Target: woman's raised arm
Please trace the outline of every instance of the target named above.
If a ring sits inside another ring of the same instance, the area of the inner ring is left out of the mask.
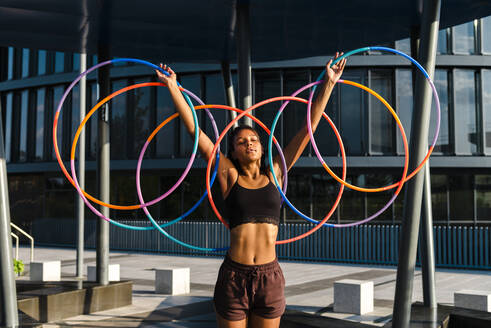
[[[312,131],[315,131],[329,99],[333,89],[343,72],[346,63],[346,59],[342,59],[337,63],[331,66],[333,59],[331,59],[326,65],[325,81],[321,85],[317,96],[312,105],[311,112],[311,121]],[[297,133],[283,150],[288,170],[292,167],[301,155],[310,140],[308,133],[307,121],[305,119],[305,122]],[[281,177],[281,161],[278,155],[274,160],[274,167],[277,177]],[[336,59],[343,54],[337,52],[334,59]]]

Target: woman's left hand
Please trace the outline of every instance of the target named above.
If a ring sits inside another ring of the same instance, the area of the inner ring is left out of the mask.
[[[339,80],[343,72],[344,68],[346,64],[346,58],[344,58],[339,61],[336,64],[332,65],[333,59],[330,60],[326,65],[326,77],[327,77],[329,81],[331,81],[335,83]],[[334,58],[334,60],[343,55],[343,52],[339,53],[340,52],[336,52],[336,54]]]

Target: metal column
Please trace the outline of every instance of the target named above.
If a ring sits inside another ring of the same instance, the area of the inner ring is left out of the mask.
[[[420,227],[420,247],[422,272],[423,290],[424,307],[436,308],[437,306],[435,287],[435,264],[434,253],[433,230],[432,208],[431,197],[431,186],[429,165],[427,164],[424,169],[424,176],[423,199],[421,216],[423,221]]]
[[[0,109],[0,327],[16,327],[18,324],[18,314],[16,288],[13,266],[12,251],[12,244],[10,222],[10,215],[6,166],[4,142],[3,124],[1,116],[1,106]]]
[[[236,36],[238,73],[239,81],[239,106],[244,110],[252,106],[252,84],[251,61],[251,50],[249,10],[249,0],[238,0],[236,9],[237,11],[237,31]],[[252,121],[249,117],[244,117],[243,120],[244,123],[252,126]]]
[[[414,272],[416,259],[418,236],[424,180],[424,174],[418,174],[407,183],[404,212],[399,249],[399,260],[397,274],[396,287],[392,326],[399,328],[409,328],[410,322]],[[417,167],[424,157],[427,150],[425,146],[427,142],[432,93],[430,87],[422,75],[418,75],[416,82],[415,103],[412,122],[410,152],[411,156],[409,166],[410,171]],[[432,77],[434,72],[440,13],[440,0],[424,0],[421,28],[421,41],[419,47],[419,61]]]
[[[97,177],[99,189],[99,199],[104,202],[110,203],[110,139],[109,116],[108,105],[107,103],[99,109],[98,122],[98,144]],[[97,229],[97,252],[96,256],[97,274],[97,282],[101,285],[106,285],[109,283],[108,278],[109,252],[109,222],[102,219],[98,218]],[[110,94],[110,72],[108,66],[102,66],[98,71],[99,99],[102,99]],[[99,55],[99,63],[110,59],[109,51],[106,45],[99,48],[98,57]],[[108,218],[110,213],[109,208],[100,206],[100,212]]]
[[[420,227],[419,244],[421,259],[422,280],[423,290],[423,299],[425,307],[433,308],[437,307],[435,292],[435,267],[434,254],[433,231],[433,219],[432,214],[431,191],[430,164],[428,161],[424,168],[424,180],[423,199],[421,217],[423,221]],[[420,32],[419,28],[413,28],[411,35],[411,56],[414,58],[418,58],[419,37]],[[417,68],[413,68],[413,88],[415,91],[415,83],[417,75],[422,73]],[[433,77],[433,72],[428,73]],[[425,143],[425,149],[427,146]]]
[[[83,278],[84,240],[84,207],[85,205],[81,197],[77,196],[77,251],[76,256],[77,260],[76,269],[76,276],[79,280]],[[78,160],[78,170],[77,174],[79,179],[79,185],[84,191],[85,187],[85,129],[82,129],[80,136]],[[80,123],[85,118],[86,112],[86,77],[84,76],[80,81],[80,95],[79,100],[80,116]],[[86,61],[87,55],[81,52],[80,57],[80,74],[86,70]]]

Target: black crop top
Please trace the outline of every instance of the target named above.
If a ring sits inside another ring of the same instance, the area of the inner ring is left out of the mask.
[[[241,224],[250,223],[269,223],[279,225],[281,202],[281,195],[271,181],[264,187],[256,189],[250,189],[240,186],[237,181],[236,181],[225,201],[228,213],[230,229],[231,229]]]

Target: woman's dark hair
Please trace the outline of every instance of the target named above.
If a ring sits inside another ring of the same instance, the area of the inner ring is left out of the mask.
[[[260,174],[268,175],[269,170],[269,166],[265,158],[265,148],[260,138],[258,131],[249,125],[242,124],[234,128],[233,128],[229,135],[228,149],[227,156],[232,162],[240,174],[244,174],[244,173],[238,161],[231,155],[234,150],[234,146],[235,138],[240,131],[245,130],[250,130],[254,132],[258,137],[261,144],[262,150],[262,154],[260,162]]]

